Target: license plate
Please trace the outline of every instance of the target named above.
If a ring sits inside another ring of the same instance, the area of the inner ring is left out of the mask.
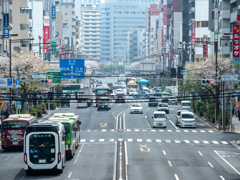
[[[103,105],[102,107],[104,107]]]
[[[159,126],[159,124],[154,125],[157,126]]]
[[[46,163],[46,159],[39,159],[39,163]]]
[[[13,142],[13,145],[18,145],[18,144],[17,140],[16,142]]]

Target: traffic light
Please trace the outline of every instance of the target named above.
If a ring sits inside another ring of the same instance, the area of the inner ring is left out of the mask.
[[[181,72],[183,69],[183,67],[178,67],[177,70],[177,77],[178,79],[182,79],[183,78],[183,74],[182,76]]]
[[[176,68],[171,68],[171,78],[176,78]]]
[[[163,74],[165,78],[167,74],[167,73],[168,72],[164,72]]]
[[[41,82],[43,84],[51,84],[52,82],[52,80],[50,79],[42,79]]]
[[[53,92],[48,92],[48,98],[49,100],[53,100]]]
[[[203,79],[201,80],[203,85],[205,85],[214,84],[215,80],[213,79]]]

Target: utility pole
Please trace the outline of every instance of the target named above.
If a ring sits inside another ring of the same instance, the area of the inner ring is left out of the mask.
[[[230,129],[228,130],[232,131],[232,107],[233,109],[232,104],[232,80],[230,83]],[[232,63],[230,66],[230,77],[232,74]]]
[[[20,109],[18,107],[18,100],[16,103],[16,114],[20,114]],[[17,80],[20,80],[19,75],[19,68],[17,65]],[[18,93],[19,91],[20,93],[20,88],[17,88],[17,95]]]

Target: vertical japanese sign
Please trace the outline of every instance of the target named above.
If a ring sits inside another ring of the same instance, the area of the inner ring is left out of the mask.
[[[56,19],[56,6],[54,5],[52,5],[52,20],[55,21]]]
[[[239,25],[233,25],[233,44],[232,42],[233,46],[232,48],[233,50],[233,54],[232,54],[234,58],[239,58],[239,28],[240,30]]]
[[[195,41],[195,20],[192,20],[192,29],[191,42],[191,49],[194,49]]]
[[[163,25],[167,25],[167,6],[164,6],[163,9]]]
[[[176,68],[176,62],[177,58],[178,57],[174,56],[174,68]]]
[[[205,36],[203,38],[203,60],[206,60],[204,59],[208,57],[208,38],[209,37]]]
[[[44,43],[47,43],[49,39],[49,16],[44,16]],[[45,48],[44,51],[46,53],[50,52],[49,51],[48,48]],[[48,54],[44,57],[46,57],[45,60],[48,60],[49,56],[48,58]],[[44,44],[44,46],[48,46],[48,44]]]

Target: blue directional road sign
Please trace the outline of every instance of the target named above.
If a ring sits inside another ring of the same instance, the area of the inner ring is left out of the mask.
[[[85,60],[83,59],[60,59],[60,65],[61,71],[70,71],[68,72],[61,72],[61,79],[84,79],[85,69]]]
[[[56,18],[56,6],[54,5],[52,5],[52,20],[55,20]]]
[[[45,79],[46,78],[46,74],[42,74],[34,73],[32,74],[32,78],[34,78]]]
[[[0,78],[0,88],[13,88],[13,78]]]
[[[233,81],[237,80],[237,76],[230,75],[228,76],[221,76],[222,81]]]
[[[187,71],[185,70],[181,70],[181,74],[183,75],[187,75]]]
[[[16,83],[16,87],[20,87],[21,82],[19,81],[21,80],[16,80],[15,85]]]
[[[5,14],[4,15],[4,26],[7,27],[9,26],[9,14],[7,13]]]

